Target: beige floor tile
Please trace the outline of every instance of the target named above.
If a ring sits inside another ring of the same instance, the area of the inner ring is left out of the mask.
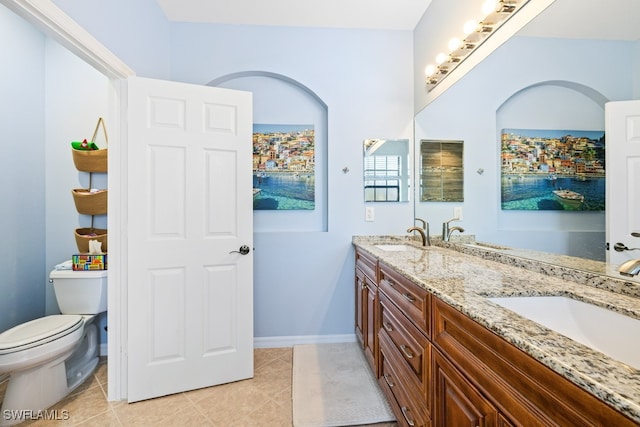
[[[284,411],[282,407],[272,400],[270,400],[248,414],[236,420],[229,420],[229,426],[235,426],[242,427],[246,426],[259,427],[292,427],[292,418],[291,414]]]
[[[129,404],[116,404],[111,406],[121,423],[125,426],[148,426],[155,425],[173,416],[181,410],[195,410],[193,404],[187,399],[183,393],[176,394],[157,398]]]
[[[181,427],[228,427],[232,426],[245,427],[292,427],[291,383],[292,377],[292,347],[271,349],[256,349],[254,355],[254,378],[130,404],[126,402],[106,402],[107,380],[107,364],[102,360],[92,377],[71,395],[51,408],[58,415],[68,414],[68,420],[36,420],[20,424],[20,427],[65,427],[69,426],[86,427],[134,427],[138,426]],[[370,427],[397,427],[397,423],[382,423]],[[0,402],[7,384],[0,383]]]

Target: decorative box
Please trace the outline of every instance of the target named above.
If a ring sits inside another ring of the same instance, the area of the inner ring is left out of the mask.
[[[104,270],[107,270],[107,254],[76,254],[72,256],[72,269],[75,271]]]

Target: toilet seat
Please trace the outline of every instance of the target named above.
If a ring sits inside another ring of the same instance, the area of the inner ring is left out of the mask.
[[[0,334],[0,355],[18,352],[45,344],[70,334],[83,327],[83,315],[52,315],[36,319],[14,327]]]

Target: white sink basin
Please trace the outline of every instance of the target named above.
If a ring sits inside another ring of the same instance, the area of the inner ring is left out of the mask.
[[[379,245],[375,245],[376,248],[386,251],[404,251],[409,250],[410,246],[402,244],[383,244]]]
[[[640,320],[594,305],[566,297],[556,296],[539,296],[535,297],[496,297],[489,300],[587,346],[640,370]]]

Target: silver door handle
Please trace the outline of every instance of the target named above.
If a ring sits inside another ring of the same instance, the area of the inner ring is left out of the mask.
[[[618,242],[614,244],[614,250],[618,252],[628,251],[635,250],[640,250],[640,248],[629,248],[624,244],[620,242]]]
[[[242,255],[247,255],[250,251],[250,250],[249,246],[245,245],[243,245],[236,251],[230,251],[229,254],[235,253],[239,253]]]

